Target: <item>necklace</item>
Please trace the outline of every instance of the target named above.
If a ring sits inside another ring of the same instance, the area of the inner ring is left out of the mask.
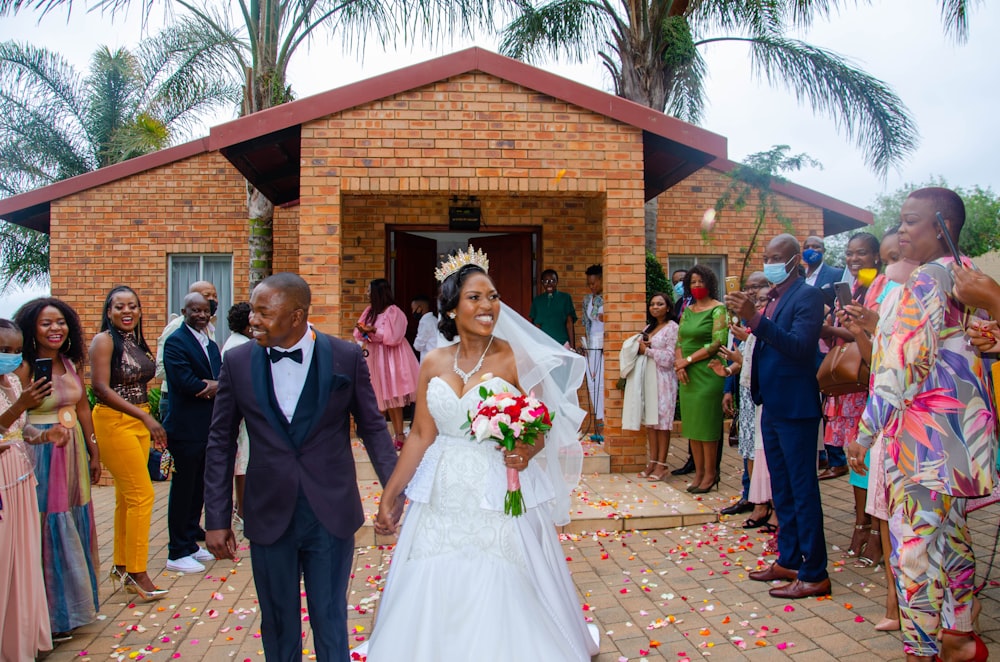
[[[486,355],[492,344],[494,336],[491,335],[490,339],[484,351],[473,369],[467,373],[459,368],[458,363],[458,358],[461,348],[461,344],[456,349],[454,358],[453,371],[463,380],[463,385],[467,385],[470,378],[481,369],[483,363]]]

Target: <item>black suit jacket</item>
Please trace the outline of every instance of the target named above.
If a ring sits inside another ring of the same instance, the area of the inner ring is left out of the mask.
[[[207,448],[205,478],[206,529],[230,529],[232,506],[232,482],[239,422],[245,419],[251,455],[246,475],[244,514],[246,537],[256,544],[274,544],[289,526],[299,496],[304,497],[321,523],[336,537],[351,538],[364,521],[351,445],[350,422],[352,415],[381,483],[385,485],[395,466],[396,456],[383,414],[378,409],[367,366],[358,345],[318,333],[312,360],[317,382],[312,401],[304,402],[308,391],[304,390],[290,425],[273,403],[267,350],[256,343],[246,343],[229,351],[223,366]]]
[[[164,341],[164,367],[169,385],[170,407],[163,425],[171,442],[206,442],[212,419],[214,400],[196,397],[206,386],[205,380],[218,380],[221,367],[221,357],[218,345],[213,340],[208,343],[208,357],[200,344],[185,323]]]

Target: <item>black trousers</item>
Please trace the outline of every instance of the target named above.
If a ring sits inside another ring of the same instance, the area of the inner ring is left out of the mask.
[[[349,658],[347,623],[347,592],[354,553],[354,540],[335,537],[319,522],[305,498],[300,493],[290,526],[275,543],[267,545],[251,543],[251,560],[261,613],[261,640],[267,662],[302,662],[302,634],[300,580],[303,576],[318,662],[346,662]]]
[[[206,441],[169,440],[168,449],[174,459],[174,473],[172,477],[168,503],[168,558],[173,561],[195,553],[198,549],[198,540],[204,540],[204,531],[201,525],[201,521],[204,502],[204,480]]]

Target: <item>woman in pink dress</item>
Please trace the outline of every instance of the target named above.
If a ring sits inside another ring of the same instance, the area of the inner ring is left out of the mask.
[[[397,449],[401,448],[405,439],[403,431],[403,407],[415,400],[419,364],[405,336],[408,322],[406,315],[394,302],[389,282],[385,279],[375,279],[369,284],[368,293],[370,303],[361,314],[353,334],[364,350],[372,384],[380,410],[388,413],[393,428],[394,440]]]
[[[25,411],[38,406],[52,391],[52,384],[44,379],[39,379],[23,390],[19,379],[11,373],[21,364],[22,334],[12,321],[0,319],[0,474],[0,660],[34,660],[39,651],[51,650],[52,642],[41,560],[41,527],[31,453],[24,445],[52,443],[60,447],[65,445],[69,438],[66,428],[58,425],[44,431],[25,424]]]
[[[667,460],[676,405],[678,384],[674,368],[677,337],[679,327],[673,315],[669,297],[664,293],[657,292],[650,297],[647,314],[647,326],[643,333],[639,346],[639,353],[652,360],[657,373],[658,413],[658,423],[647,428],[647,436],[649,447],[649,463],[639,477],[646,477],[654,481],[663,479],[667,466]]]

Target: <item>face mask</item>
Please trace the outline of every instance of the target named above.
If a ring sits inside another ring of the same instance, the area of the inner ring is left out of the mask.
[[[0,375],[5,375],[11,373],[21,365],[22,361],[22,356],[20,353],[16,354],[12,354],[0,353]]]
[[[215,316],[216,312],[218,308],[218,302],[214,300],[208,300],[210,312],[210,316]]]
[[[787,270],[788,265],[795,260],[794,256],[783,264],[763,264],[763,272],[768,281],[776,285],[783,283],[787,279],[790,274]]]
[[[902,284],[906,282],[911,274],[920,263],[907,259],[903,259],[891,265],[887,266],[885,272],[888,279],[895,282]]]
[[[680,281],[674,285],[674,289],[675,299],[681,299],[684,295],[684,290],[683,281]]]
[[[691,287],[692,296],[696,299],[703,299],[708,297],[709,291],[707,287],[701,286]]]
[[[808,265],[813,266],[822,261],[823,257],[822,253],[814,249],[809,248],[803,251],[802,256],[803,259]]]

